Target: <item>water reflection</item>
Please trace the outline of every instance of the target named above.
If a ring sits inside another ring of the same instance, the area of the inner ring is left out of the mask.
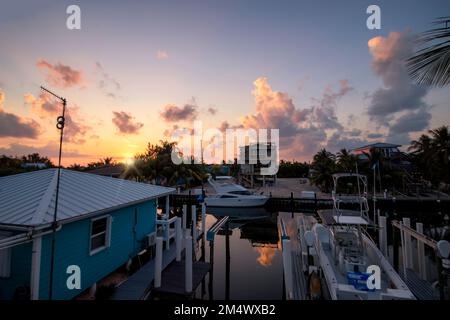
[[[277,213],[267,211],[263,208],[213,208],[208,208],[207,224],[211,226],[215,221],[225,216],[229,216],[229,231],[222,230],[217,234],[214,247],[214,259],[212,289],[209,294],[210,298],[219,299],[281,299],[283,282],[281,254],[279,250],[279,238],[277,224]]]
[[[257,259],[258,262],[263,266],[268,266],[272,265],[272,261],[275,256],[277,249],[278,248],[264,247],[257,247],[256,250],[260,255]]]

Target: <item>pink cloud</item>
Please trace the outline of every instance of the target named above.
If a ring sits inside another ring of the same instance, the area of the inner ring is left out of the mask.
[[[83,72],[74,69],[67,65],[64,65],[60,63],[54,64],[50,63],[44,59],[39,59],[36,65],[42,71],[46,72],[46,81],[50,84],[62,88],[67,88],[76,86],[80,86],[84,84],[84,76]]]
[[[134,117],[129,113],[123,112],[125,111],[121,111],[119,112],[113,112],[114,117],[113,117],[112,121],[118,129],[120,133],[125,134],[137,134],[144,124],[142,123],[136,122],[134,121]]]

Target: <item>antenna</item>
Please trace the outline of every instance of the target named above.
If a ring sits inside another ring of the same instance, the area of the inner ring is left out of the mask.
[[[57,181],[56,186],[55,205],[53,218],[52,229],[51,259],[50,271],[49,288],[49,300],[52,300],[53,292],[53,279],[54,271],[55,249],[55,235],[58,227],[57,222],[57,215],[59,192],[60,177],[61,165],[62,147],[63,139],[63,134],[65,122],[65,111],[67,103],[66,99],[62,97],[57,95],[51,91],[42,86],[41,85],[40,89],[48,93],[61,101],[63,105],[62,115],[57,117],[57,122],[56,126],[59,131],[60,129],[60,136],[59,151],[58,162]]]

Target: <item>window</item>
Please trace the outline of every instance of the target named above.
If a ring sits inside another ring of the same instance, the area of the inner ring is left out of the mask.
[[[91,220],[90,244],[90,255],[94,254],[108,247],[110,243],[111,218],[111,217],[107,215],[106,217],[102,217]]]
[[[253,194],[249,191],[242,190],[244,191],[232,191],[228,192],[231,194],[242,195],[251,195]]]

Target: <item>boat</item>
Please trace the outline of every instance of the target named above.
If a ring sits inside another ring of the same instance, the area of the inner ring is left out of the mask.
[[[232,178],[227,176],[225,177],[219,176],[214,179],[209,177],[208,181],[215,190],[216,194],[208,196],[204,200],[206,205],[209,207],[260,207],[265,205],[268,200],[267,196],[260,194],[258,195],[253,193],[241,185],[234,183]]]
[[[367,190],[367,178],[361,174],[333,174],[333,209],[327,210],[319,210],[318,214],[323,223],[319,223],[313,218],[305,216],[299,225],[299,237],[301,241],[309,242],[309,246],[313,248],[315,265],[319,267],[322,282],[327,289],[327,293],[332,300],[415,300],[414,296],[402,279],[377,247],[367,231],[367,227],[372,223],[368,217]],[[344,178],[356,178],[358,195],[343,195],[338,192],[338,181]],[[354,200],[354,204],[359,204],[359,210],[350,210],[340,208],[345,196],[345,201]],[[316,222],[311,224],[311,218]]]

